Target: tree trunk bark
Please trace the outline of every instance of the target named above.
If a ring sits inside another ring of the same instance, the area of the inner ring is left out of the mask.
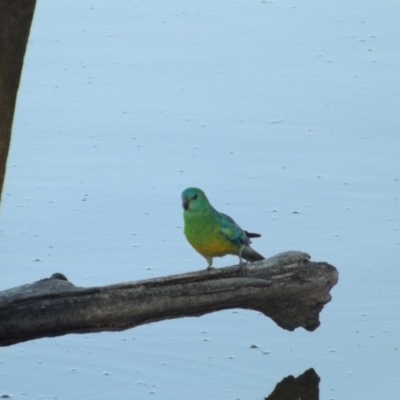
[[[31,284],[0,292],[0,346],[5,346],[37,338],[58,336],[70,333],[83,333],[105,331],[119,331],[156,321],[181,317],[198,316],[225,309],[242,308],[258,311],[274,320],[279,327],[292,331],[300,326],[311,332],[319,326],[319,314],[325,304],[332,300],[329,291],[338,282],[338,273],[336,268],[324,262],[311,262],[307,254],[299,252],[285,252],[265,260],[247,265],[247,275],[243,276],[238,266],[196,272],[141,281],[101,287],[83,288],[74,286],[60,273]]]
[[[0,201],[5,176],[7,159],[8,155],[15,107],[25,52],[35,8],[36,0],[0,0]]]

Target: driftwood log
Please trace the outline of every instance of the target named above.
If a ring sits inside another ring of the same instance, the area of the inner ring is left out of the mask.
[[[329,291],[338,282],[338,273],[336,268],[324,262],[311,262],[308,254],[300,252],[285,252],[265,260],[247,265],[247,274],[243,277],[238,266],[202,271],[135,282],[99,287],[86,288],[76,287],[58,272],[50,278],[12,289],[0,292],[0,346],[5,346],[42,337],[52,337],[72,333],[83,333],[105,331],[120,331],[151,322],[182,317],[199,316],[220,310],[238,308],[256,310],[270,317],[280,327],[291,331],[300,327],[312,332],[320,325],[319,314],[325,304],[332,300]]]

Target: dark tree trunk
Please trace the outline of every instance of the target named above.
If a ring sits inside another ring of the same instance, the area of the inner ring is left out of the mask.
[[[3,186],[9,149],[15,107],[25,52],[36,3],[36,0],[0,0],[0,200]]]

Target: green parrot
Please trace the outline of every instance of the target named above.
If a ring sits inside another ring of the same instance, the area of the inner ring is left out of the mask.
[[[244,275],[245,273],[245,266],[241,258],[251,262],[262,260],[265,258],[250,247],[251,242],[250,238],[260,237],[261,235],[242,230],[239,226],[232,218],[225,214],[219,212],[213,208],[203,191],[197,188],[188,188],[182,192],[182,202],[184,210],[184,233],[188,241],[198,253],[205,257],[208,263],[208,270],[212,269],[213,257],[221,257],[230,254],[239,256],[239,263]]]

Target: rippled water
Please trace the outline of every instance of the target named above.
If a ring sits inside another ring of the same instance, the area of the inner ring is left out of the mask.
[[[261,314],[243,310],[225,311],[201,317],[160,322],[119,333],[76,335],[37,340],[0,349],[0,394],[17,399],[115,399],[133,397],[140,399],[263,399],[288,375],[298,376],[311,367],[320,376],[320,399],[395,399],[400,394],[399,317],[400,204],[399,69],[397,3],[351,2],[224,2],[213,3],[188,1],[160,2],[38,2],[19,95],[1,214],[1,290],[31,282],[61,271],[76,285],[95,286],[197,270],[206,267],[205,261],[191,249],[183,237],[180,192],[188,186],[201,186],[217,209],[230,215],[244,228],[264,234],[253,243],[256,250],[267,256],[286,250],[308,251],[314,260],[329,262],[339,268],[340,281],[332,291],[333,299],[321,313],[321,326],[313,333],[300,330],[285,332]],[[216,266],[234,265],[236,258],[216,259]]]

